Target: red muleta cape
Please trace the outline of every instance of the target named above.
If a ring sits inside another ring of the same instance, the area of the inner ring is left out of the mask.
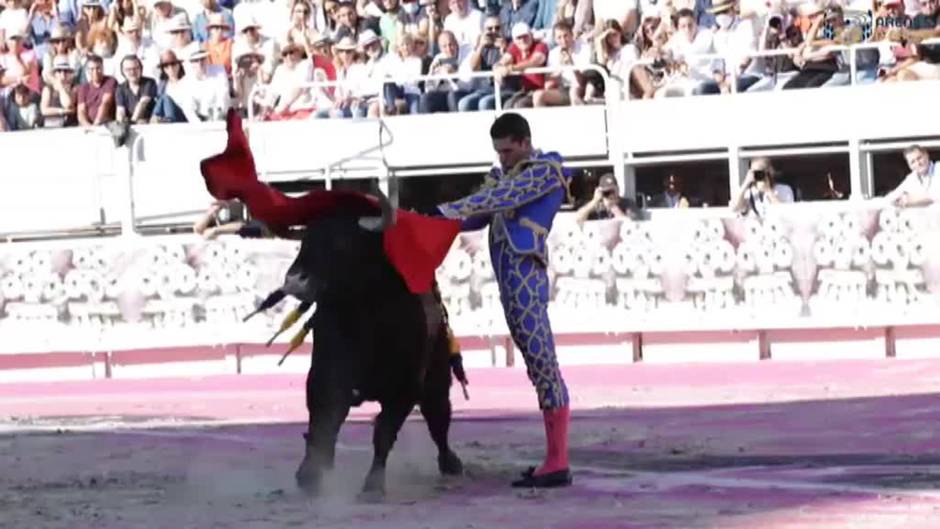
[[[218,200],[239,199],[245,204],[253,217],[263,222],[276,232],[294,226],[304,226],[318,216],[339,210],[355,215],[377,215],[381,212],[378,199],[369,195],[352,191],[312,191],[300,197],[290,197],[258,180],[249,144],[242,128],[242,119],[235,110],[229,110],[227,117],[228,143],[223,153],[202,160],[200,167],[209,193]],[[460,221],[441,218],[434,218],[398,209],[395,221],[383,234],[384,249],[391,264],[397,269],[411,292],[421,294],[430,290],[434,280],[435,271],[446,256],[460,229]]]

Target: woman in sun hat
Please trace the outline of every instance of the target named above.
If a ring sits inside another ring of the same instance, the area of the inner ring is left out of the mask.
[[[54,128],[74,126],[78,123],[76,114],[77,104],[77,87],[73,84],[74,69],[67,56],[57,56],[53,64],[52,71],[54,78],[53,82],[43,87],[40,104],[40,108],[44,121],[43,128]]]

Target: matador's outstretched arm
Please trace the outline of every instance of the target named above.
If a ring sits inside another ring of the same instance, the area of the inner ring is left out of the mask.
[[[503,211],[514,209],[533,201],[560,188],[568,190],[568,184],[561,165],[561,156],[556,153],[547,153],[539,158],[522,162],[503,178],[491,180],[477,192],[458,200],[442,204],[437,207],[446,218],[466,218],[464,230],[468,229],[471,220],[481,222],[476,217],[491,215]]]

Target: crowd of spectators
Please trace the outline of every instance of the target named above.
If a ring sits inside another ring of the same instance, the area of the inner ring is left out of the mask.
[[[921,42],[940,35],[940,0],[767,0],[22,0],[0,0],[0,130],[102,125],[115,121],[135,123],[217,121],[232,106],[265,120],[339,118],[494,109],[499,96],[505,108],[591,104],[605,97],[604,77],[595,70],[566,70],[557,74],[525,73],[526,68],[595,65],[624,82],[626,97],[643,98],[692,96],[739,91],[805,88],[849,83],[847,52],[826,50],[827,45],[872,41],[878,46],[857,52],[858,83],[940,79],[940,45]],[[846,21],[848,12],[870,12],[870,26]],[[768,58],[751,58],[749,52],[782,49],[783,54]],[[454,75],[448,79],[418,82],[411,80],[422,74]],[[497,96],[493,81],[470,73],[492,72],[500,84]],[[339,85],[316,85],[316,81],[342,81]],[[728,58],[720,60],[697,57],[710,54]]]

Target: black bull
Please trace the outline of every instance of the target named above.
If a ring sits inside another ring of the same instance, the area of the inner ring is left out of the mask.
[[[288,272],[284,290],[305,302],[316,302],[316,310],[308,324],[313,332],[313,353],[306,389],[309,424],[305,456],[296,473],[297,484],[313,493],[319,492],[323,472],[333,466],[338,433],[351,408],[365,401],[378,401],[382,408],[375,421],[373,436],[374,457],[362,491],[365,496],[381,497],[385,490],[385,468],[389,453],[408,415],[418,404],[438,451],[438,464],[441,474],[454,475],[462,473],[462,462],[449,447],[448,432],[451,420],[450,386],[451,380],[450,350],[444,314],[434,294],[412,294],[384,254],[382,232],[393,220],[393,209],[382,195],[382,217],[360,217],[339,213],[317,219],[307,226],[298,255]]]

